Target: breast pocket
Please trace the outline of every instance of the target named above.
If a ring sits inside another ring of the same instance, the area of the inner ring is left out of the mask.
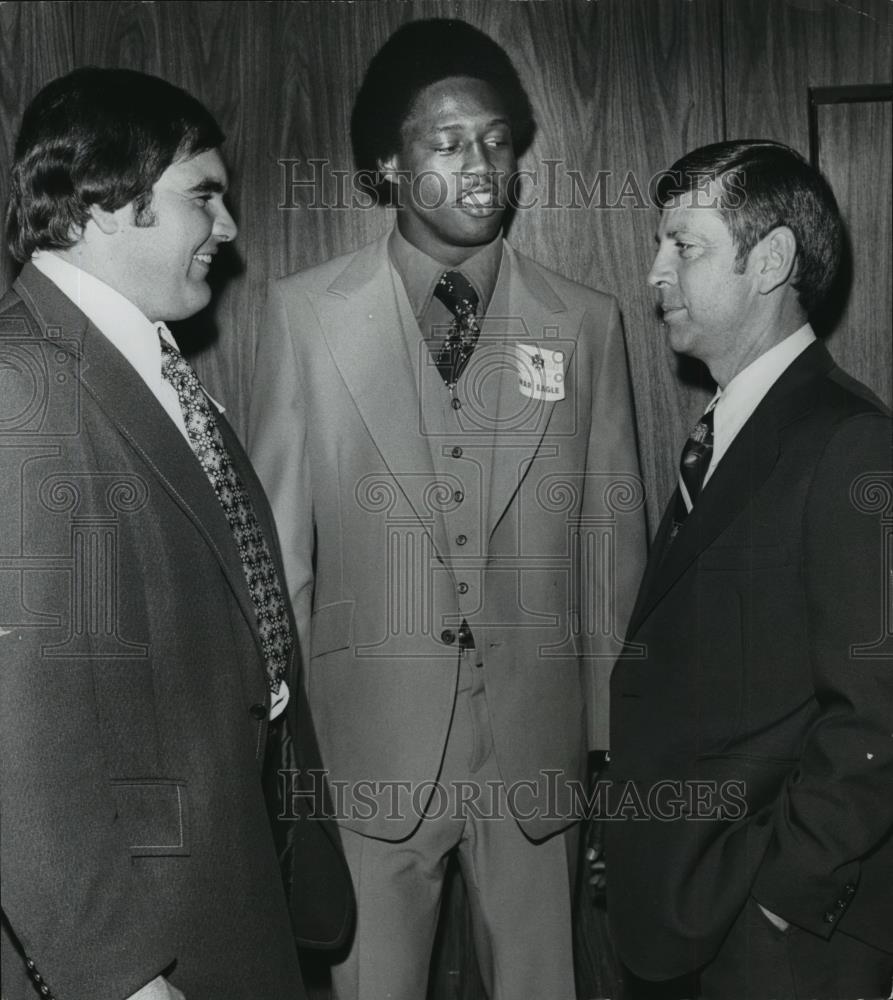
[[[339,650],[353,646],[353,623],[355,602],[351,601],[330,604],[319,608],[311,616],[310,633],[310,641],[311,659]]]

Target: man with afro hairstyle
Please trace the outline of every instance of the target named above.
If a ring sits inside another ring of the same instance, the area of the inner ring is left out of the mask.
[[[456,851],[468,893],[478,962],[488,995],[496,1000],[571,1000],[575,995],[571,938],[571,890],[577,809],[572,793],[584,777],[589,713],[590,746],[604,745],[606,681],[643,567],[644,525],[624,339],[616,300],[561,277],[519,253],[502,236],[518,157],[534,134],[531,106],[507,54],[489,37],[460,20],[425,20],[404,24],[373,58],[356,101],[351,127],[358,167],[382,201],[396,207],[397,223],[391,233],[360,250],[273,283],[258,355],[248,445],[275,510],[307,673],[307,687],[336,795],[337,815],[358,901],[358,927],[349,955],[332,973],[337,998],[417,1000],[424,996],[448,856]]]

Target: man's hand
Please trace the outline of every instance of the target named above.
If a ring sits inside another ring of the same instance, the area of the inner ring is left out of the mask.
[[[779,930],[783,932],[787,930],[790,926],[790,923],[767,909],[758,903],[759,908],[765,917]]]
[[[590,901],[595,905],[604,905],[606,900],[606,867],[604,853],[604,818],[597,816],[592,816],[585,821],[586,837],[586,846],[584,858]],[[588,790],[591,796],[598,781],[604,776],[610,761],[609,751],[590,751],[587,759],[588,783]]]
[[[162,976],[158,976],[135,993],[126,1000],[186,1000],[185,995],[179,990],[174,987]]]
[[[606,887],[606,868],[603,849],[603,820],[593,818],[588,821],[587,844],[585,853],[586,875],[590,891],[590,897],[592,902],[597,905],[604,904]]]

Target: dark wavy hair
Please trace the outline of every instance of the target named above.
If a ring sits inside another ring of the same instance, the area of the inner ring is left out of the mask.
[[[40,91],[26,109],[15,148],[6,223],[8,244],[14,258],[24,263],[36,249],[65,249],[77,243],[93,204],[112,212],[134,201],[137,224],[150,224],[152,188],[165,169],[178,159],[192,156],[221,145],[225,136],[208,110],[191,95],[162,79],[131,70],[83,67],[55,80]]]
[[[720,191],[719,210],[731,233],[736,249],[736,265],[742,273],[750,251],[766,235],[777,226],[788,226],[794,234],[797,246],[796,269],[792,282],[804,311],[810,315],[824,301],[834,281],[840,262],[843,244],[843,224],[834,194],[825,178],[798,153],[784,144],[767,140],[737,140],[708,145],[691,151],[677,161],[662,175],[656,186],[656,203],[662,207],[679,194],[695,191],[709,181],[716,181]]]
[[[513,64],[502,47],[487,35],[465,21],[454,19],[427,19],[408,22],[397,30],[371,60],[355,102],[351,119],[351,134],[356,166],[367,179],[366,187],[384,194],[390,186],[376,183],[375,178],[380,162],[398,152],[401,146],[401,130],[419,93],[426,87],[446,78],[463,76],[481,80],[492,86],[504,103],[509,119],[515,152],[519,155],[530,146],[535,128],[531,104]]]

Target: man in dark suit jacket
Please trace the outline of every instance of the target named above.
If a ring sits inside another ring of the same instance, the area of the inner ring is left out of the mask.
[[[893,965],[893,671],[889,636],[890,558],[879,515],[892,507],[890,414],[868,389],[839,369],[808,323],[835,275],[841,242],[840,216],[828,184],[797,153],[775,142],[721,143],[691,152],[671,168],[660,187],[659,248],[648,280],[656,288],[672,348],[704,362],[720,388],[683,452],[680,482],[660,527],[627,636],[643,656],[621,660],[612,679],[612,775],[617,815],[608,825],[609,916],[621,957],[635,973],[650,980],[668,979],[700,969],[700,996],[713,999],[887,997]]]
[[[271,513],[247,457],[163,324],[199,311],[210,299],[207,277],[214,254],[237,233],[223,200],[227,176],[217,148],[224,138],[209,112],[186,93],[158,79],[129,71],[85,69],[53,82],[37,96],[25,114],[13,164],[9,244],[24,268],[0,304],[0,374],[3,384],[0,682],[2,686],[2,993],[9,1000],[45,995],[109,1000],[211,997],[294,1000],[304,995],[294,941],[335,946],[349,929],[350,889],[333,826],[295,822],[297,855],[286,830],[278,842],[293,894],[291,918],[262,784],[263,760],[303,768],[321,767],[300,681],[290,611],[280,593],[281,562]],[[325,876],[327,898],[293,897]]]

